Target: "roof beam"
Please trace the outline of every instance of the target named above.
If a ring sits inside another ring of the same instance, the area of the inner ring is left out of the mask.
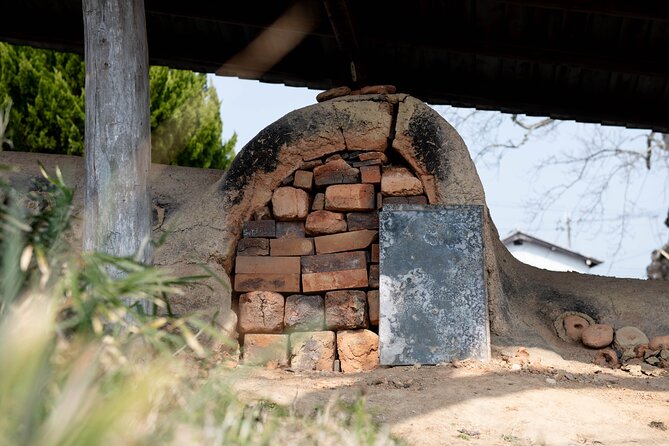
[[[669,21],[669,10],[666,6],[666,0],[646,0],[642,1],[614,0],[605,1],[585,0],[498,0],[502,3],[512,4],[525,7],[532,7],[561,10],[621,17],[634,18],[648,20]]]
[[[364,77],[364,69],[360,60],[359,53],[359,40],[354,27],[350,11],[348,6],[346,0],[323,0],[324,5],[333,31],[342,55],[348,59],[350,63],[350,74],[352,83],[358,86]]]

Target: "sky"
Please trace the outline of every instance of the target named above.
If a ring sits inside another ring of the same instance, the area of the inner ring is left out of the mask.
[[[654,165],[649,171],[632,158],[592,160],[581,181],[558,197],[562,185],[570,183],[581,163],[557,165],[551,163],[584,154],[584,147],[632,149],[645,148],[645,131],[563,121],[554,130],[534,133],[520,148],[481,154],[481,150],[493,143],[519,142],[525,131],[512,123],[509,115],[493,112],[479,112],[472,115],[472,110],[437,106],[433,107],[454,124],[469,148],[482,181],[493,220],[502,238],[518,230],[605,262],[591,270],[593,274],[646,278],[645,269],[650,261],[650,252],[669,241],[669,230],[663,224],[669,206],[667,165]],[[235,132],[238,137],[238,151],[261,130],[290,111],[316,103],[315,98],[319,91],[211,75],[211,80],[222,101],[223,138],[227,139]],[[603,194],[595,194],[601,184],[606,184]],[[532,123],[542,119],[520,117]],[[628,215],[623,221],[621,214]],[[634,162],[625,164],[621,160]]]

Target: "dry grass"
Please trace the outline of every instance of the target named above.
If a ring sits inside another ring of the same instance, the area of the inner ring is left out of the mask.
[[[214,346],[224,342],[210,323],[197,315],[178,318],[169,315],[168,295],[179,292],[179,284],[198,278],[175,278],[129,259],[94,253],[73,256],[61,240],[69,222],[71,194],[58,175],[40,192],[24,198],[6,185],[2,185],[0,253],[0,364],[0,445],[142,445],[159,444],[228,445],[377,445],[396,444],[389,434],[375,426],[362,400],[349,407],[336,400],[306,419],[267,401],[242,402],[230,388],[235,379],[243,379],[239,373],[215,363],[199,336],[205,334]],[[32,212],[25,212],[25,198],[37,203]],[[153,307],[151,315],[142,310]]]

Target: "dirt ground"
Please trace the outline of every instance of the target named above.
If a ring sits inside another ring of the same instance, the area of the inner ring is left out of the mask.
[[[362,395],[374,417],[395,435],[413,445],[669,445],[669,374],[657,377],[633,376],[626,371],[602,368],[581,360],[566,360],[552,351],[529,347],[520,364],[513,358],[518,346],[493,349],[493,360],[488,363],[463,362],[436,366],[383,367],[369,373],[350,374],[283,370],[249,369],[235,386],[242,394],[274,401],[305,414],[335,398],[352,401]],[[582,357],[595,356],[593,351]]]

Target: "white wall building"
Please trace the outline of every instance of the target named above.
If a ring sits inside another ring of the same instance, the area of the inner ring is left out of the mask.
[[[578,253],[523,233],[518,231],[503,239],[502,241],[513,256],[522,262],[539,268],[556,271],[573,271],[583,273],[592,273],[590,269],[602,263],[602,261]]]

